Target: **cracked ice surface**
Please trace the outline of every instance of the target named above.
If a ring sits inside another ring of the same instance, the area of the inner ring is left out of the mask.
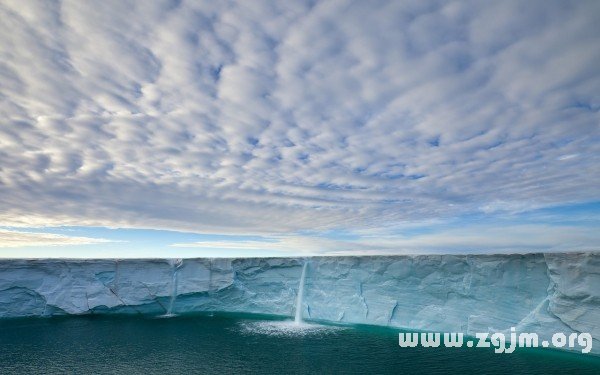
[[[592,351],[600,353],[600,253],[556,254],[496,255],[447,255],[309,258],[302,307],[303,319],[384,325],[413,329],[470,333],[481,332],[506,331],[515,326],[521,332],[538,332],[541,339],[549,339],[553,332],[589,332],[595,339]],[[171,309],[174,314],[207,311],[246,312],[294,316],[296,297],[304,259],[284,258],[245,259],[123,260],[0,260],[0,317],[43,316],[63,314],[110,313],[135,313],[162,315]]]

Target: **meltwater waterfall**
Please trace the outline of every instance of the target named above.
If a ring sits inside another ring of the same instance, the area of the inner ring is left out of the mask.
[[[300,325],[302,322],[302,308],[304,289],[305,279],[308,262],[305,262],[303,267],[301,276],[299,284],[299,288],[297,296],[296,304],[295,317],[295,324]]]
[[[171,294],[169,304],[167,311],[165,315],[167,317],[173,316],[172,312],[174,303],[177,295],[178,279],[177,271],[184,261],[181,259],[175,259],[170,261],[172,267]]]

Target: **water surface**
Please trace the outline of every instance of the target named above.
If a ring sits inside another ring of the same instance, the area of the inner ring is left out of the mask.
[[[511,373],[544,374],[600,374],[600,357],[548,350],[517,349],[514,354],[495,354],[492,350],[472,348],[400,348],[397,343],[397,330],[361,326],[343,327],[310,325],[299,330],[290,322],[238,315],[190,316],[160,319],[144,317],[96,316],[14,319],[0,321],[0,369],[2,374],[160,374],[255,373],[259,374],[294,373],[370,374],[425,373],[431,374],[468,373],[504,374]]]

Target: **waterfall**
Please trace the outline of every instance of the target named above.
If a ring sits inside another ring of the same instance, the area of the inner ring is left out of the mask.
[[[174,259],[170,261],[172,268],[171,292],[168,310],[165,316],[173,316],[173,306],[177,296],[178,277],[177,272],[180,266],[182,265],[183,261],[182,259]]]
[[[305,262],[303,266],[302,272],[300,280],[296,303],[295,318],[295,324],[298,325],[302,324],[303,320],[302,319],[302,308],[304,291],[306,271],[309,262]]]

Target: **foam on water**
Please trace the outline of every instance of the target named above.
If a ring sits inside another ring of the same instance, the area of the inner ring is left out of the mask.
[[[178,315],[179,314],[167,313],[165,314],[156,316],[155,318],[159,319],[170,318],[177,317]]]
[[[257,334],[276,336],[295,336],[318,335],[324,335],[333,333],[342,329],[344,329],[344,327],[313,324],[303,322],[299,324],[294,321],[289,321],[243,321],[238,324],[242,333]]]

